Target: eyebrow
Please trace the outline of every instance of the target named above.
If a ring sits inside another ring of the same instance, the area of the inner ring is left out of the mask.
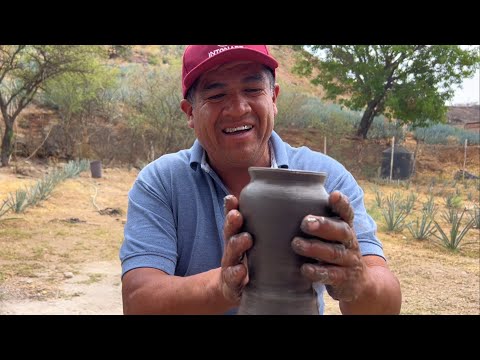
[[[250,83],[257,82],[264,80],[264,79],[261,73],[256,73],[258,74],[249,75],[242,79],[242,83],[246,84]],[[221,82],[214,82],[210,83],[207,83],[202,89],[202,91],[207,91],[217,89],[221,89],[226,87],[226,84]]]

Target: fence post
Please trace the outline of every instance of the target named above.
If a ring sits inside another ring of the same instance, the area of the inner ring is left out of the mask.
[[[465,139],[464,152],[464,161],[463,166],[462,181],[466,180],[465,179],[466,165],[467,150],[467,147],[468,139]]]
[[[390,176],[389,178],[390,182],[392,181],[393,167],[394,152],[394,148],[395,138],[393,135],[392,140],[392,149],[391,153],[390,168]]]

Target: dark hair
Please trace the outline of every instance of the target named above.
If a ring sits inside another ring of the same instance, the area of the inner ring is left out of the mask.
[[[273,70],[267,66],[263,65],[264,74],[266,75],[270,85],[270,89],[272,93],[273,94],[275,87],[275,76]],[[198,86],[198,77],[188,90],[186,94],[185,99],[190,102],[190,104],[194,105],[196,87]]]

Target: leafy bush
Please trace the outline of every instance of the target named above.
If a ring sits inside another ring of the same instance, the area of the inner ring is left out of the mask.
[[[124,74],[120,84],[120,93],[121,99],[124,104],[123,117],[128,127],[136,134],[140,134],[144,145],[144,153],[148,154],[148,161],[154,160],[157,156],[190,146],[193,142],[194,133],[186,125],[185,116],[180,108],[181,92],[179,87],[181,71],[174,67],[165,67],[160,68],[140,67],[131,67],[124,69]]]
[[[467,139],[469,144],[476,145],[480,144],[480,137],[478,133],[474,133],[445,124],[434,124],[430,126],[422,128],[417,128],[413,130],[414,135],[415,139],[425,142],[427,144],[441,144],[446,145],[451,144],[452,139],[456,144],[464,144],[465,139]]]
[[[288,84],[284,84],[282,88],[282,95],[279,97],[277,105],[279,110],[276,120],[276,124],[282,126],[294,126],[300,128],[306,128],[310,127],[318,129],[336,136],[342,136],[353,133],[360,123],[362,112],[354,111],[349,110],[337,104],[328,104],[316,97],[300,92]],[[405,133],[401,125],[387,120],[383,115],[375,118],[368,133],[368,139],[379,139],[395,137],[400,140],[404,139]]]

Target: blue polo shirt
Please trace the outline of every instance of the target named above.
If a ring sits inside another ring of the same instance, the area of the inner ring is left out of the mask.
[[[122,263],[122,276],[130,270],[141,267],[149,267],[159,269],[171,275],[188,276],[220,267],[224,247],[223,226],[225,220],[223,198],[230,193],[217,174],[210,168],[205,160],[205,152],[197,139],[191,148],[162,156],[142,169],[129,193],[127,220],[124,230],[124,240],[120,250],[120,259]],[[376,224],[365,210],[362,190],[353,177],[340,163],[326,155],[313,151],[306,147],[295,148],[284,142],[274,130],[271,137],[270,143],[273,150],[275,166],[297,170],[322,171],[328,174],[325,186],[327,193],[338,190],[347,196],[355,211],[354,220],[354,227],[362,254],[384,256],[381,244],[376,235]],[[324,305],[323,300],[324,284],[313,284],[318,296],[320,313],[323,313]]]

